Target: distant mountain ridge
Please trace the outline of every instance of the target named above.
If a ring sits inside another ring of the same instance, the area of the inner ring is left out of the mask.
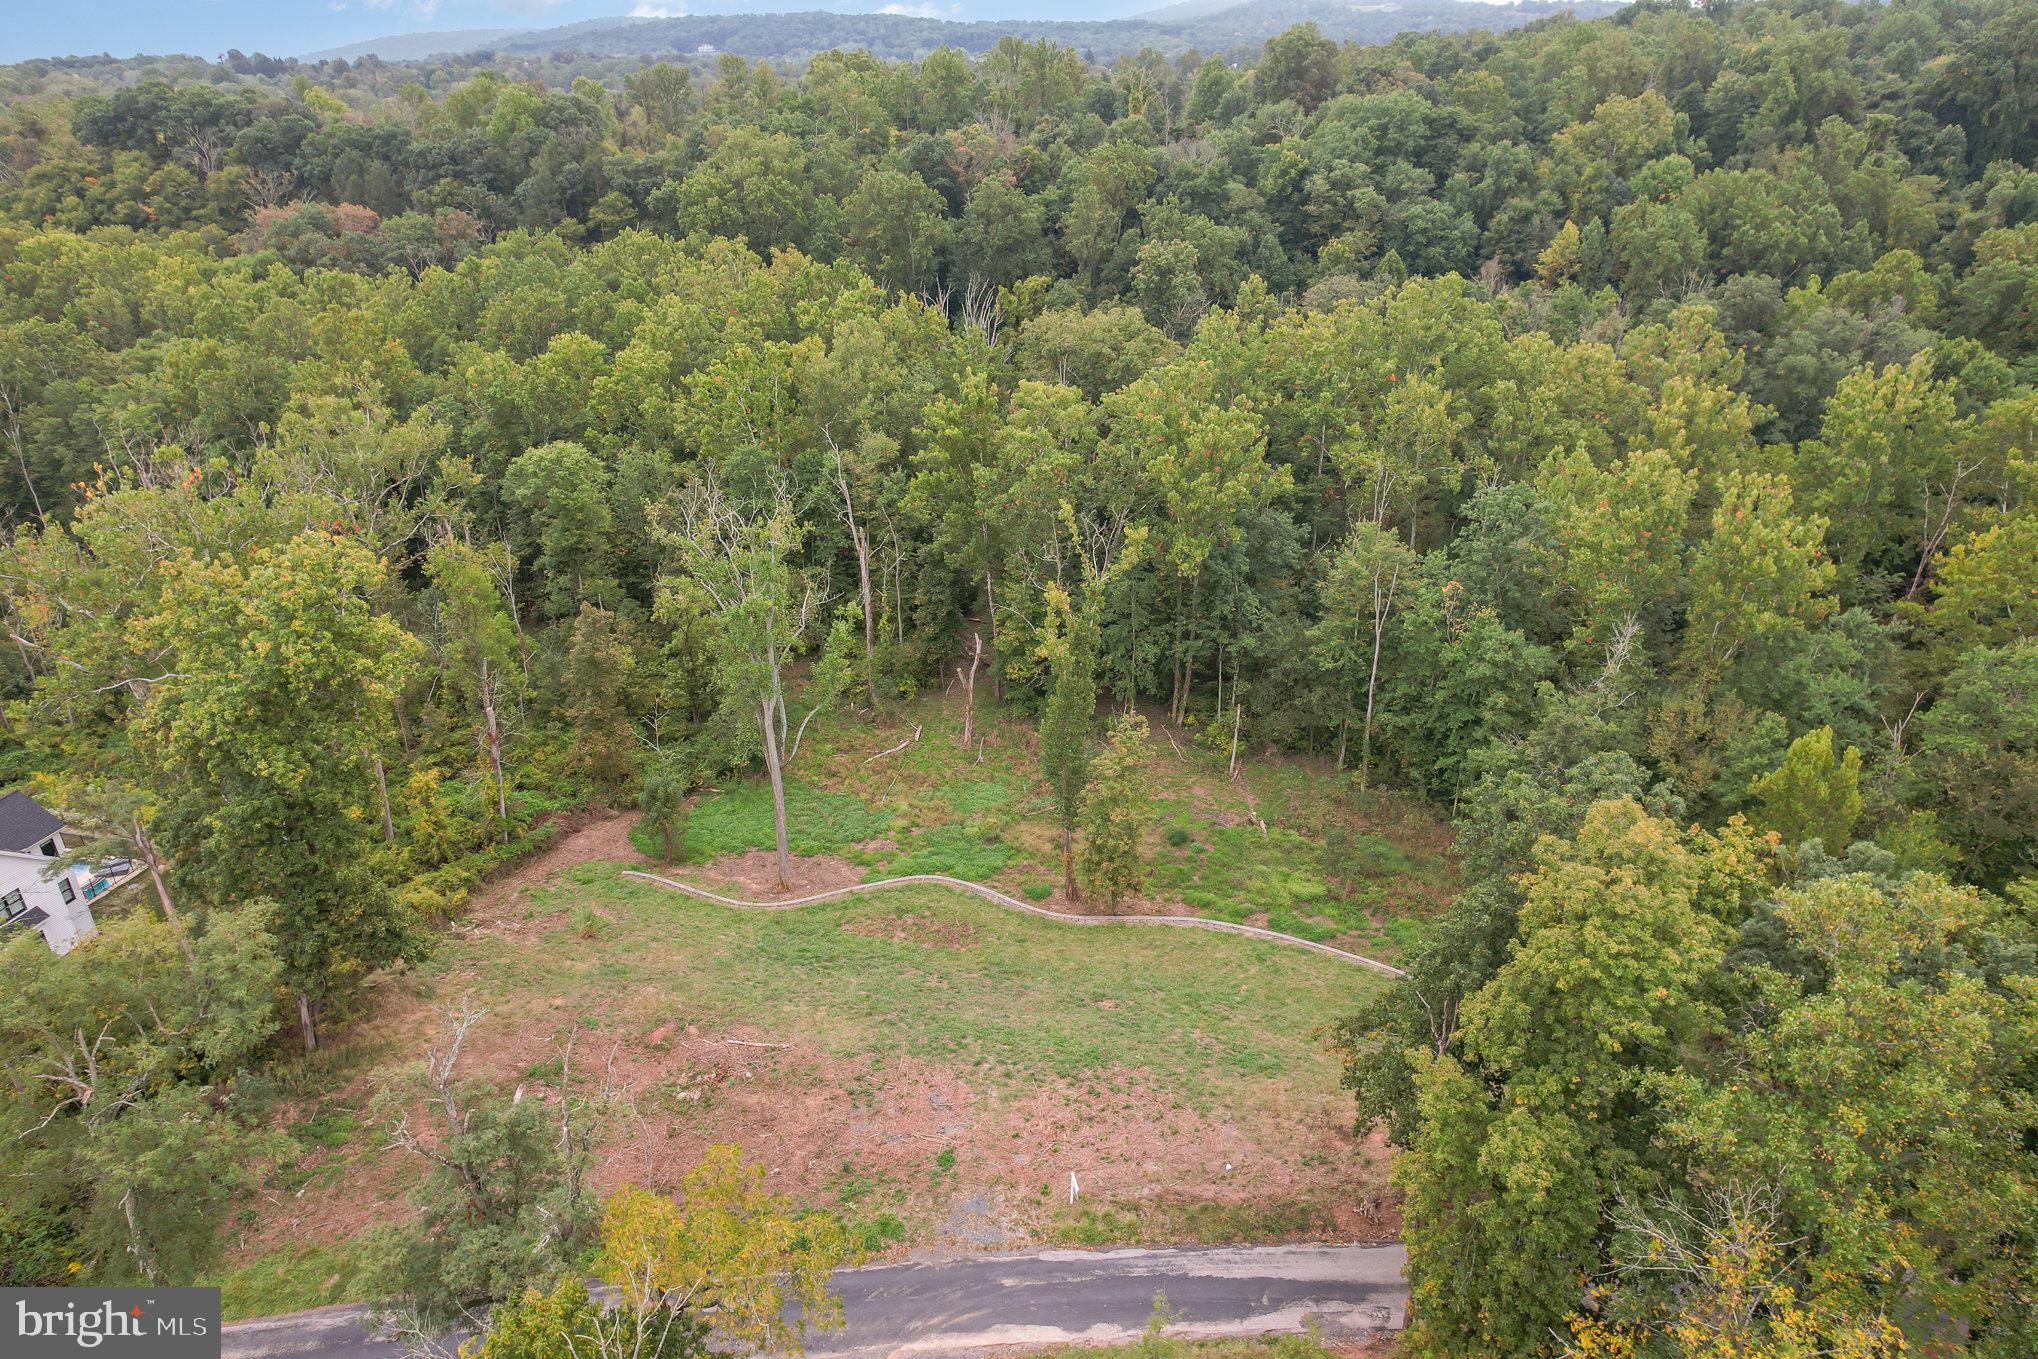
[[[1103,62],[1151,48],[1172,56],[1191,49],[1209,54],[1257,48],[1269,38],[1299,23],[1312,22],[1330,39],[1376,45],[1408,31],[1458,31],[1513,28],[1568,12],[1583,20],[1621,9],[1619,0],[1526,0],[1502,5],[1470,0],[1378,0],[1357,4],[1329,0],[1182,0],[1165,8],[1122,19],[1090,21],[1042,20],[957,21],[898,14],[819,11],[689,15],[670,18],[595,19],[552,28],[441,34],[417,33],[367,41],[313,55],[323,57],[375,55],[388,62],[484,51],[521,54],[562,52],[586,56],[650,58],[724,52],[770,60],[800,61],[833,49],[864,49],[883,59],[915,59],[944,46],[980,55],[1006,36],[1071,45]]]
[[[371,54],[387,61],[406,61],[451,55],[492,48],[509,38],[530,31],[522,28],[479,28],[396,34],[342,45],[307,54],[305,60],[345,59],[351,61]]]

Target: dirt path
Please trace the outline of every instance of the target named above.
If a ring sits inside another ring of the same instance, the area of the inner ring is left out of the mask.
[[[780,910],[828,902],[851,896],[911,885],[939,885],[962,891],[1001,906],[1064,923],[1088,926],[1107,925],[1159,925],[1202,929],[1237,934],[1310,950],[1394,977],[1406,975],[1401,969],[1369,957],[1270,929],[1196,916],[1148,915],[1080,915],[1061,912],[1026,902],[981,884],[939,875],[909,875],[872,883],[852,884],[805,896],[781,900],[757,901],[734,898],[647,872],[624,870],[624,876],[645,880],[704,900],[739,909]]]
[[[488,879],[474,895],[468,913],[472,917],[485,917],[505,903],[517,901],[527,889],[548,882],[570,868],[593,862],[650,862],[634,845],[628,835],[636,820],[636,813],[607,809],[592,809],[567,819],[568,828],[553,845],[541,849],[509,873]]]

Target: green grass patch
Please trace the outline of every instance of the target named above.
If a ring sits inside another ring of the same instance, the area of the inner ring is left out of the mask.
[[[729,1013],[769,1031],[800,1035],[842,1056],[892,1051],[976,1072],[986,1082],[1025,1087],[1051,1077],[1102,1090],[1126,1070],[1145,1072],[1155,1085],[1203,1108],[1252,1104],[1259,1080],[1282,1080],[1328,1092],[1338,1075],[1312,1037],[1324,1016],[1345,1012],[1377,979],[1329,959],[1281,945],[1189,930],[1072,927],[1021,915],[948,889],[917,887],[784,912],[735,912],[586,864],[536,898],[537,918],[549,917],[546,935],[533,947],[506,951],[486,940],[448,940],[434,966],[472,976],[478,1003],[524,996],[558,997],[577,1010],[612,1008],[617,995],[642,996],[642,1023]],[[942,948],[844,927],[847,922],[912,916],[960,942]],[[570,906],[597,900],[615,927],[592,942],[571,938]]]
[[[229,1322],[369,1299],[373,1295],[372,1253],[359,1239],[336,1247],[313,1245],[242,1266],[220,1278],[222,1321]]]
[[[1244,1203],[1193,1202],[1145,1204],[1136,1210],[1115,1206],[1070,1207],[1057,1214],[1049,1226],[1050,1239],[1060,1245],[1094,1247],[1135,1242],[1158,1245],[1251,1243],[1300,1238],[1320,1239],[1336,1232],[1334,1218],[1325,1203],[1309,1198],[1283,1197]]]
[[[681,860],[688,863],[705,863],[723,855],[775,848],[776,840],[772,798],[768,783],[760,780],[732,785],[719,792],[702,796],[690,811]],[[790,851],[804,855],[837,853],[856,843],[881,837],[889,830],[891,815],[853,796],[790,781],[785,785]],[[663,851],[655,831],[641,823],[630,831],[632,842],[638,850],[656,859]]]
[[[910,875],[933,874],[986,883],[1015,859],[1015,851],[993,832],[986,832],[965,824],[947,823],[914,834],[900,851],[868,858],[877,865],[865,881]]]
[[[1417,858],[1406,850],[1381,836],[1368,832],[1351,832],[1335,829],[1327,838],[1322,854],[1323,867],[1333,876],[1351,882],[1388,879],[1415,874],[1421,866]]]
[[[1413,949],[1420,943],[1424,930],[1423,922],[1407,917],[1397,917],[1387,921],[1384,926],[1384,932],[1397,948],[1405,952]]]
[[[1270,912],[1267,928],[1314,942],[1323,942],[1341,933],[1340,929],[1286,910]]]
[[[1194,908],[1222,919],[1240,921],[1257,912],[1315,913],[1331,894],[1320,869],[1320,849],[1314,842],[1292,831],[1275,828],[1263,835],[1254,827],[1217,827],[1206,830],[1202,839],[1171,846],[1157,855],[1149,875],[1153,885],[1174,894]]]
[[[291,1137],[306,1148],[336,1149],[346,1144],[352,1137],[358,1125],[354,1114],[351,1110],[322,1107],[309,1117],[292,1126],[289,1131]]]
[[[993,780],[971,780],[945,786],[942,793],[951,811],[962,816],[975,816],[1004,807],[1015,800],[1014,792],[1005,782]]]
[[[1058,1217],[1051,1226],[1049,1235],[1056,1244],[1079,1247],[1100,1247],[1139,1239],[1140,1223],[1135,1214],[1115,1209],[1083,1208]]]
[[[901,1244],[907,1239],[908,1231],[905,1222],[893,1212],[883,1212],[871,1217],[837,1217],[850,1241],[852,1248],[864,1255],[878,1254],[890,1247]]]

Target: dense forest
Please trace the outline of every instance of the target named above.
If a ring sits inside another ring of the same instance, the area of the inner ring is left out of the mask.
[[[1073,833],[1104,712],[1138,707],[1176,731],[1315,755],[1359,796],[1413,795],[1453,815],[1464,888],[1407,959],[1409,975],[1337,1029],[1361,1119],[1387,1128],[1406,1210],[1416,1353],[1760,1356],[2038,1353],[2038,20],[2030,3],[1763,1],[1342,47],[1299,27],[1243,66],[1147,53],[1102,67],[1039,43],[897,64],[831,51],[795,74],[726,56],[710,70],[561,58],[562,84],[460,64],[44,64],[0,76],[0,476],[7,775],[160,873],[159,906],[68,961],[26,938],[0,953],[9,1145],[0,1277],[198,1278],[266,1137],[259,1114],[271,1064],[349,1024],[364,976],[427,949],[472,885],[572,806],[642,800],[652,810],[737,769],[780,781],[810,722],[851,721],[933,681],[979,636],[1004,699],[1040,713],[1043,778]]]

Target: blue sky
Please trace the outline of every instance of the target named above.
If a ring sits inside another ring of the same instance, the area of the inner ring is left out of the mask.
[[[880,10],[887,0],[791,0],[787,2],[719,0],[0,0],[0,63],[35,57],[110,52],[117,56],[177,52],[212,58],[232,48],[275,55],[296,55],[389,34],[438,29],[539,27],[628,14],[634,10],[663,14],[792,9]],[[1164,5],[1166,0],[892,0],[901,11],[968,19],[1013,18],[1108,18]]]

